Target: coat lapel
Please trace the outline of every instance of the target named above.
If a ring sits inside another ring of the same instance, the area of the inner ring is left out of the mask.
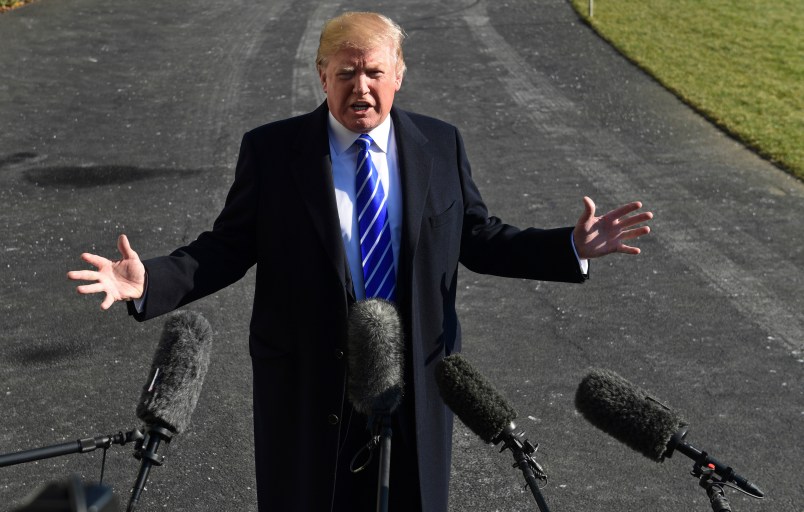
[[[433,157],[426,148],[428,140],[405,112],[394,108],[391,112],[397,145],[402,187],[403,207],[403,224],[397,289],[402,293],[401,299],[411,298],[412,269],[408,268],[414,260],[419,237],[425,203],[429,187],[433,163]]]
[[[306,125],[301,131],[292,150],[295,157],[292,161],[292,172],[295,179],[299,194],[309,213],[318,235],[340,281],[350,295],[353,293],[341,235],[339,216],[335,199],[327,126],[328,110],[325,103],[305,117]]]

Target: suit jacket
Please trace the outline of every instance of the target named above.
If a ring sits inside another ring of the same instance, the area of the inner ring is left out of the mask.
[[[332,179],[327,128],[328,111],[325,103],[311,113],[258,127],[243,137],[234,181],[223,209],[210,231],[201,234],[198,239],[166,256],[146,261],[149,284],[148,296],[138,321],[161,315],[214,292],[240,279],[252,265],[258,264],[249,343],[253,363],[256,465],[261,510],[268,505],[282,511],[329,511],[345,397],[348,306],[355,301],[342,241]],[[475,272],[511,277],[572,282],[584,281],[570,242],[571,228],[520,230],[490,216],[472,179],[461,137],[456,128],[441,121],[393,108],[391,112],[397,142],[403,196],[403,230],[397,276],[397,303],[406,333],[406,406],[414,417],[408,421],[415,443],[423,511],[446,512],[451,451],[452,416],[439,397],[433,370],[440,359],[460,349],[460,329],[455,307],[458,261]]]

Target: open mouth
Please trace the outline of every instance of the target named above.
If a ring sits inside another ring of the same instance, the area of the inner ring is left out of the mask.
[[[371,107],[368,103],[362,102],[356,102],[351,105],[352,109],[357,112],[362,112],[367,110]]]

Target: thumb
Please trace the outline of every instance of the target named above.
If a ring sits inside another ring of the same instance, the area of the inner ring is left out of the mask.
[[[579,220],[579,224],[584,224],[592,218],[595,214],[596,208],[594,201],[588,196],[583,196],[584,207],[584,211],[581,216]]]
[[[125,234],[121,234],[118,238],[117,246],[120,253],[123,257],[123,259],[134,259],[139,258],[137,254],[131,247],[127,237]]]

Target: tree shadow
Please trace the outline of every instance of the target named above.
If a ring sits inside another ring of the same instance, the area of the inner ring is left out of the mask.
[[[61,166],[27,170],[23,172],[24,179],[30,183],[43,188],[67,187],[82,188],[89,188],[103,186],[124,184],[147,180],[194,176],[204,172],[200,170],[166,169],[153,169],[116,165],[101,165],[99,166]]]
[[[126,184],[141,181],[161,179],[185,178],[201,174],[209,170],[195,169],[145,168],[128,165],[91,165],[57,166],[34,168],[36,164],[46,157],[33,152],[18,152],[10,154],[0,154],[0,169],[22,169],[23,179],[29,183],[42,188],[87,188]]]
[[[57,366],[65,362],[79,359],[89,352],[89,347],[80,345],[73,343],[62,343],[55,342],[36,346],[29,346],[13,351],[8,356],[8,362],[15,364],[20,368],[41,367],[47,368]]]

